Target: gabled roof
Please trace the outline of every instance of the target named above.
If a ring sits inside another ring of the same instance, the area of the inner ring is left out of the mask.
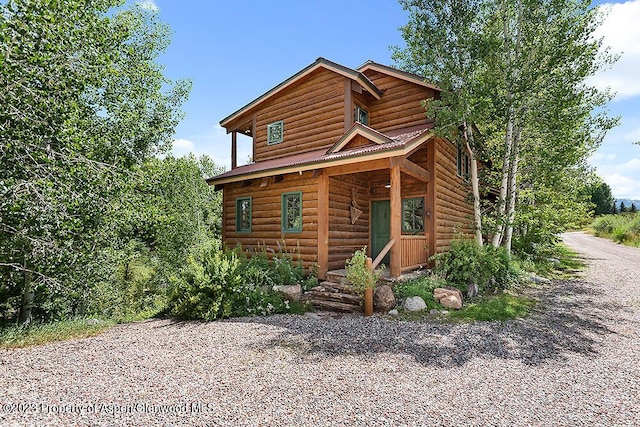
[[[381,90],[374,85],[362,72],[348,68],[321,57],[311,64],[281,83],[230,115],[220,121],[220,126],[225,127],[232,121],[261,103],[266,101],[278,93],[297,82],[301,79],[319,68],[324,68],[349,78],[357,82],[369,92],[378,100],[382,95]]]
[[[363,73],[369,69],[397,77],[401,79],[433,89],[437,91],[442,92],[441,88],[425,81],[424,77],[395,68],[391,67],[369,60],[355,70]]]
[[[380,143],[373,140],[372,144],[339,151],[332,151],[337,143],[328,150],[322,149],[294,155],[260,162],[242,166],[206,180],[210,184],[217,185],[288,173],[312,170],[329,167],[408,154],[435,135],[430,130],[434,127],[431,123],[387,132],[383,134],[367,127],[376,134],[380,135],[384,142]],[[344,140],[346,135],[353,129],[362,129],[366,126],[360,125],[360,127],[352,126],[340,140]]]
[[[355,136],[359,135],[377,144],[383,144],[393,142],[393,140],[387,136],[359,122],[355,122],[346,132],[327,152],[328,155],[339,151],[343,149]]]

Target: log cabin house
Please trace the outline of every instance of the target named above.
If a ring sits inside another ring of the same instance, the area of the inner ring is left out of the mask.
[[[219,122],[231,136],[232,170],[208,179],[208,183],[223,191],[223,242],[228,248],[240,245],[245,249],[284,245],[298,248],[305,268],[316,267],[320,278],[324,278],[328,271],[343,268],[355,250],[367,245],[371,257],[386,265],[392,277],[427,264],[429,256],[448,248],[457,231],[470,231],[472,208],[467,201],[468,190],[464,178],[468,160],[455,144],[434,135],[432,122],[427,119],[422,101],[438,97],[440,89],[416,75],[370,61],[353,70],[320,57],[313,63]],[[254,163],[237,167],[237,134],[249,135],[252,139]]]

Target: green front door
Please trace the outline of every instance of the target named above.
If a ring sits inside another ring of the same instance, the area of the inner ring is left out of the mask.
[[[382,200],[380,201],[372,201],[371,212],[371,251],[372,257],[374,260],[390,240],[390,200]],[[387,266],[389,266],[390,255],[387,253],[382,262]]]

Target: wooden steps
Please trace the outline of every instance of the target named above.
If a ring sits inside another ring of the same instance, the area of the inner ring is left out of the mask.
[[[313,288],[305,294],[306,299],[312,303],[312,305],[320,309],[343,312],[362,312],[362,297],[348,284],[326,281]]]

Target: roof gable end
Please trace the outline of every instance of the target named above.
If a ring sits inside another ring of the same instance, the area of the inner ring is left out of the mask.
[[[357,136],[361,136],[378,145],[393,142],[393,139],[369,127],[358,122],[356,122],[351,127],[325,154],[331,154],[336,153],[347,147],[350,141],[352,141]]]
[[[357,82],[377,99],[381,98],[382,92],[373,82],[360,71],[351,69],[321,57],[311,64],[273,88],[230,115],[220,121],[220,126],[225,127],[234,120],[297,82],[319,68],[323,68],[351,79]]]

